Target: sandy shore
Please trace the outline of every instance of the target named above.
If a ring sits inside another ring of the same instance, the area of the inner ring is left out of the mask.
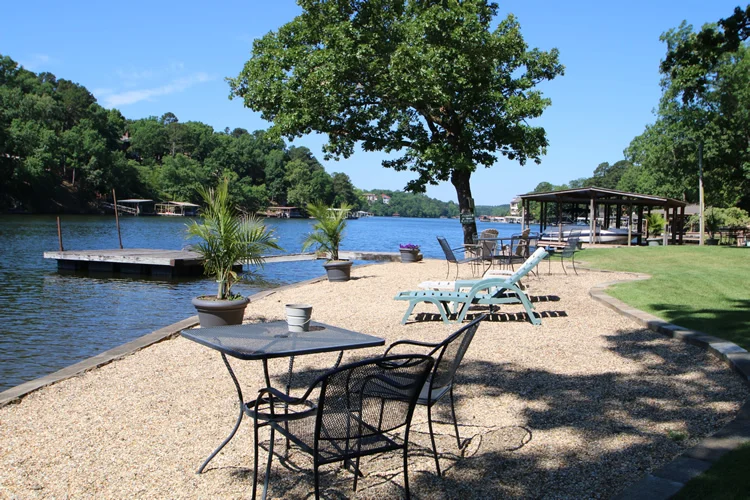
[[[530,325],[519,306],[507,306],[480,326],[459,374],[456,403],[462,437],[470,440],[462,451],[457,450],[450,425],[437,425],[444,478],[435,477],[424,408],[417,408],[410,459],[410,482],[414,498],[450,498],[545,497],[598,498],[611,496],[730,421],[748,396],[748,389],[721,363],[698,348],[659,336],[616,314],[590,298],[587,291],[596,283],[626,278],[623,274],[588,272],[564,276],[558,263],[549,277],[544,263],[542,276],[525,280],[542,316],[542,326]],[[237,414],[236,392],[217,352],[179,337],[155,345],[103,367],[30,394],[20,402],[0,409],[0,498],[236,498],[250,496],[253,430],[246,420],[234,439],[200,476],[194,471],[231,429]],[[246,322],[284,319],[284,303],[312,303],[315,320],[382,337],[389,343],[402,338],[438,341],[457,328],[441,322],[434,309],[425,304],[417,307],[410,323],[399,324],[407,304],[391,297],[427,279],[445,279],[445,262],[428,260],[415,264],[391,263],[355,269],[348,283],[321,282],[278,292],[248,305]],[[327,497],[392,498],[402,493],[399,455],[384,455],[362,460],[363,477],[354,495],[350,474],[335,466],[324,467],[321,483]],[[307,497],[312,489],[311,461],[301,452],[292,450],[288,461],[274,460],[270,494],[281,499]],[[262,383],[261,363],[235,361],[233,365],[249,400]],[[335,353],[297,358],[296,373],[333,365]],[[344,362],[381,353],[379,348],[346,353]],[[278,359],[270,364],[279,386],[288,361]],[[449,422],[449,404],[438,405],[437,420]],[[298,390],[307,385],[303,374],[295,379]],[[268,433],[260,434],[267,447]]]

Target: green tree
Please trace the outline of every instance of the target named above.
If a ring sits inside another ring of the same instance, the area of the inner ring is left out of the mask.
[[[455,188],[461,211],[470,211],[471,194],[470,179],[478,165],[492,167],[499,153],[524,165],[529,158],[538,163],[548,147],[544,128],[528,125],[531,119],[539,117],[550,103],[534,86],[563,73],[556,48],[548,52],[527,48],[516,19],[511,15],[489,30],[498,6],[485,0],[426,2],[419,0],[382,0],[366,2],[355,0],[298,0],[303,12],[294,20],[254,42],[252,56],[238,77],[230,81],[233,96],[243,98],[246,106],[262,113],[263,118],[273,122],[273,131],[291,139],[315,131],[327,134],[326,157],[351,156],[358,141],[365,151],[380,150],[403,155],[383,162],[385,167],[416,172],[417,178],[407,184],[407,190],[423,193],[427,185],[449,180]],[[474,224],[463,227],[466,242],[477,229]]]
[[[684,63],[662,66],[662,94],[657,114],[657,121],[631,143],[626,153],[629,160],[642,166],[656,178],[659,194],[680,197],[693,202],[697,201],[699,143],[703,145],[703,168],[707,203],[719,206],[750,205],[750,103],[750,48],[740,44],[731,52],[732,44],[725,44],[710,59],[710,65]],[[668,59],[674,54],[680,54],[683,61],[691,54],[695,61],[702,60],[706,48],[701,41],[700,34],[694,33],[691,26],[683,22],[679,28],[666,32],[661,39],[667,43]],[[704,29],[701,34],[714,29],[709,26]]]

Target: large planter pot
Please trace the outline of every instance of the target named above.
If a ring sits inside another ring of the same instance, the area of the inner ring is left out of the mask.
[[[420,261],[422,257],[418,249],[400,249],[400,255],[402,263],[411,263]]]
[[[248,297],[236,300],[212,300],[207,298],[197,297],[192,300],[192,303],[197,310],[201,327],[209,327],[233,325],[241,324],[243,319],[245,309],[249,301]]]
[[[331,282],[340,282],[349,281],[350,277],[352,262],[347,260],[339,260],[335,261],[329,261],[323,264],[323,266],[326,270],[328,279]]]
[[[661,246],[662,244],[662,239],[663,238],[660,237],[656,238],[647,238],[647,245],[650,246]]]
[[[705,244],[708,245],[718,245],[719,240],[716,238],[708,238],[706,239],[705,240]]]

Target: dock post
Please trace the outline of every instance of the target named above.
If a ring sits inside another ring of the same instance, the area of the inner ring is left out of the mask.
[[[57,220],[57,227],[59,244],[59,248],[61,252],[64,251],[62,238],[60,217],[58,215]]]
[[[120,249],[124,249],[123,248],[120,229],[119,222],[119,218],[115,190],[114,187],[112,191],[113,195],[114,208],[116,219],[116,224],[119,242],[119,245]]]

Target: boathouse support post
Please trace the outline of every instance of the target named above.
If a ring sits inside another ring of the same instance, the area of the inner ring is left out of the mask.
[[[589,214],[590,220],[589,227],[590,225],[589,243],[593,244],[595,241],[596,217],[595,210],[595,204],[593,194],[590,200]]]
[[[627,245],[629,248],[632,244],[632,203],[628,205],[628,238]],[[622,213],[621,212],[620,206],[618,204],[618,214]],[[620,220],[620,216],[618,216],[618,221]]]

